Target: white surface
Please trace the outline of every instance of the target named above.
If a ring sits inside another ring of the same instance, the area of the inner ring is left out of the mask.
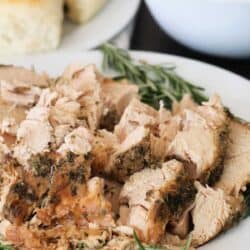
[[[176,40],[189,47],[205,53],[238,58],[243,58],[250,57],[250,0],[208,0],[204,1],[198,0],[191,0],[187,1],[179,0],[146,0],[147,4],[156,20],[163,29]]]
[[[132,32],[133,34],[135,24],[134,19],[126,28],[110,41],[115,45],[120,48],[127,49],[129,49],[131,44]]]
[[[95,48],[114,37],[128,25],[135,15],[138,9],[141,0],[131,0],[127,1],[121,0],[108,0],[108,2],[100,12],[87,23],[83,25],[77,25],[72,23],[68,21],[65,21],[63,36],[62,42],[58,50],[75,50],[75,51],[91,49]]]
[[[173,56],[151,53],[133,52],[132,57],[145,60],[151,63],[164,63],[168,62],[173,63],[177,66],[178,71],[182,76],[196,84],[204,87],[208,95],[209,95],[215,92],[220,94],[225,105],[230,108],[233,113],[242,118],[250,121],[250,81],[247,80],[237,75],[224,70],[217,67],[196,61]],[[79,62],[85,64],[95,63],[100,68],[102,56],[99,52],[93,51],[95,52],[74,53],[58,53],[46,55],[28,56],[20,58],[1,60],[0,63],[21,65],[29,67],[34,66],[37,71],[46,71],[50,74],[56,76],[63,72],[64,68],[70,63]],[[239,224],[239,225],[230,230],[200,249],[203,250],[249,250],[250,217]]]

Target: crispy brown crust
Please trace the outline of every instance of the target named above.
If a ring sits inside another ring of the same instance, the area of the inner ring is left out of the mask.
[[[151,157],[150,144],[148,136],[141,142],[141,143],[132,147],[127,151],[126,151],[121,154],[116,155],[112,158],[110,163],[111,167],[109,171],[108,170],[107,175],[112,177],[121,182],[122,182],[126,181],[128,177],[137,172],[143,169],[151,166]]]
[[[227,138],[225,139],[224,140],[225,144],[229,143],[228,148],[227,145],[224,145],[225,154],[223,155],[227,157],[226,162],[226,163],[230,162],[230,156],[232,148],[232,144],[234,144],[237,139],[237,138],[235,135],[234,129],[241,129],[239,130],[243,132],[242,133],[249,131],[250,131],[250,123],[247,122],[241,119],[234,116],[228,111],[227,111],[229,122],[227,134],[226,134],[223,136]],[[221,182],[222,181],[223,184],[223,180],[218,179],[220,178],[217,178],[218,182],[215,186],[220,188],[220,184]],[[246,182],[243,184],[242,182],[242,186],[248,184],[246,178]],[[222,189],[227,189],[226,185],[225,187],[221,186]],[[212,182],[211,185],[215,184],[215,182]],[[221,144],[223,145],[223,139],[222,137],[222,142]],[[232,138],[235,137],[234,139]],[[228,141],[231,140],[230,142]],[[222,148],[223,151],[223,146]],[[223,179],[223,174],[222,177]]]
[[[210,171],[205,172],[203,176],[201,176],[200,181],[202,184],[206,184],[213,185],[220,177],[223,172],[224,166],[224,161],[226,153],[228,142],[228,137],[229,131],[228,127],[229,123],[229,119],[227,117],[227,121],[224,127],[221,131],[218,132],[217,139],[216,139],[218,144],[217,145],[218,150],[217,152],[217,156],[213,164],[209,170]]]
[[[215,136],[216,146],[217,144],[217,156],[216,156],[214,161],[208,169],[208,170],[201,175],[197,180],[198,180],[203,184],[207,184],[212,185],[216,182],[217,182],[223,172],[224,166],[224,161],[226,153],[228,142],[229,127],[229,123],[230,119],[229,118],[228,113],[225,113],[226,117],[226,121],[223,127],[219,130]],[[180,157],[176,155],[170,155],[166,157],[166,159],[167,160],[175,159],[183,163],[186,168],[186,171],[189,172],[190,176],[194,178],[195,168],[195,164],[191,161],[185,160]]]
[[[165,229],[166,225],[166,222],[172,221],[179,220],[183,213],[194,201],[197,191],[194,185],[194,182],[186,172],[184,168],[179,174],[176,179],[168,183],[159,190],[161,198],[155,202],[154,207],[150,209],[148,218],[153,222],[152,224],[154,225],[152,233],[148,238],[152,239],[152,243],[153,242],[160,242],[164,234]],[[158,235],[158,239],[153,239],[153,235]],[[149,193],[148,196],[149,200],[151,193]],[[158,230],[158,234],[155,233],[155,230]]]
[[[164,187],[164,190],[169,190],[164,198],[165,203],[166,203],[168,208],[171,215],[171,219],[176,220],[178,220],[182,214],[186,209],[188,207],[192,204],[195,198],[197,191],[194,185],[194,182],[185,171],[184,169],[182,173],[174,182],[173,182]]]

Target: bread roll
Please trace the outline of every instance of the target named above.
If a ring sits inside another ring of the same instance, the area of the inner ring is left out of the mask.
[[[57,47],[60,41],[63,17],[63,0],[0,0],[0,55],[29,53],[34,52],[46,51]]]
[[[67,12],[68,17],[73,21],[77,23],[84,23],[86,22],[98,12],[104,5],[107,1],[108,0],[66,0]]]

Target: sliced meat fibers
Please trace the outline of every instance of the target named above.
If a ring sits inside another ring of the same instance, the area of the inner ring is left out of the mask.
[[[204,103],[203,106],[199,106],[193,110],[188,109],[184,109],[181,124],[181,130],[179,131],[170,145],[167,153],[169,158],[174,157],[184,161],[189,164],[191,173],[195,179],[199,180],[203,183],[214,183],[218,178],[222,172],[223,168],[223,163],[227,141],[227,134],[228,118],[223,106],[217,96],[214,96],[208,103]]]
[[[229,143],[226,154],[224,166],[224,171],[220,179],[214,187],[222,189],[228,194],[238,196],[240,193],[240,191],[246,191],[246,187],[250,182],[250,124],[248,124],[233,117],[230,122],[229,129]]]
[[[163,163],[162,168],[156,169],[145,169],[131,176],[124,186],[121,192],[120,199],[121,208],[120,213],[120,219],[121,223],[131,226],[135,228],[140,238],[147,242],[156,243],[160,240],[164,233],[166,225],[167,225],[171,218],[178,218],[184,209],[192,203],[196,192],[193,183],[185,172],[183,164],[175,160]]]
[[[203,244],[213,238],[221,232],[225,230],[232,225],[235,220],[240,216],[243,210],[243,202],[242,198],[236,198],[232,196],[227,195],[223,190],[219,189],[216,190],[209,187],[205,187],[197,182],[196,185],[198,189],[198,192],[195,199],[195,206],[192,212],[192,217],[194,226],[194,230],[192,232],[192,241],[194,246],[198,246]]]

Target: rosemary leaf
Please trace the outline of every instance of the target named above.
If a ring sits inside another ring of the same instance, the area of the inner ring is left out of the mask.
[[[139,239],[135,231],[134,231],[133,235],[136,243],[137,245],[137,250],[170,250],[166,248],[156,247],[158,246],[152,246],[144,247],[140,240]]]
[[[138,250],[147,250],[145,248],[139,239],[135,231],[134,230],[133,234],[135,241],[138,247]]]
[[[3,245],[1,242],[0,244],[0,250],[14,250],[14,248],[12,246],[8,245]]]
[[[162,100],[166,108],[171,109],[172,103],[180,101],[185,94],[190,94],[194,101],[199,104],[202,102],[207,100],[207,98],[203,93],[204,89],[189,82],[181,77],[176,73],[175,68],[172,64],[157,64],[153,65],[146,62],[137,62],[132,59],[128,51],[116,47],[110,43],[106,43],[100,48],[104,56],[103,61],[103,70],[114,70],[118,75],[113,79],[118,80],[126,78],[126,79],[139,86],[139,94],[142,101],[158,109],[159,107],[159,101]]]
[[[155,246],[148,246],[150,247],[143,246],[142,242],[139,239],[135,231],[134,231],[133,235],[136,243],[137,245],[137,250],[170,250],[166,248],[163,248]],[[185,245],[180,248],[180,250],[189,250],[191,245],[192,239],[192,235],[190,234]]]
[[[190,234],[185,245],[185,246],[182,247],[181,250],[189,250],[191,245],[192,239],[192,235]]]

